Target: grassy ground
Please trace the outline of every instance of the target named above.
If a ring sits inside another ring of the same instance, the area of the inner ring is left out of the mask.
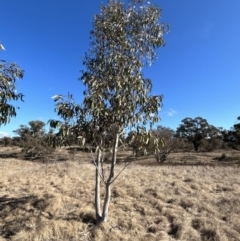
[[[119,240],[138,240],[143,241],[178,240],[201,241],[199,240],[224,241],[240,240],[240,194],[239,153],[226,153],[227,157],[219,161],[215,159],[221,158],[221,153],[213,153],[201,154],[187,153],[171,154],[169,163],[162,165],[156,165],[154,160],[146,158],[131,164],[113,184],[109,218],[108,222],[97,227],[94,224],[94,166],[87,162],[88,157],[80,153],[71,161],[66,161],[45,164],[19,160],[10,156],[0,159],[0,240],[37,240],[45,241],[62,240],[94,240],[98,241]]]

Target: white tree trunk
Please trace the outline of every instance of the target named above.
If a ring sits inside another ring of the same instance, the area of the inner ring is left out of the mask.
[[[100,201],[101,203],[100,194],[100,185],[101,181],[99,173],[101,169],[101,151],[99,148],[97,155],[96,165],[95,182],[95,205],[96,219],[96,223],[99,223],[101,220],[101,212]]]
[[[109,176],[105,186],[106,192],[103,207],[102,218],[102,222],[106,222],[108,217],[109,206],[111,197],[111,186],[112,182],[114,179],[114,173],[116,162],[117,153],[118,147],[119,138],[119,134],[117,132],[115,139],[113,150],[111,165]]]
[[[101,219],[102,222],[107,222],[109,207],[111,196],[111,183],[106,183],[105,187],[106,191],[104,202],[102,217],[102,221]]]

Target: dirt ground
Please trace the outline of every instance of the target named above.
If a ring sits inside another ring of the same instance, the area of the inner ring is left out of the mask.
[[[0,241],[7,240],[59,241],[68,240],[73,241],[77,240],[88,241],[128,240],[151,241],[170,240],[187,241],[236,241],[240,239],[240,152],[227,152],[224,157],[223,152],[203,153],[198,154],[192,153],[177,153],[171,154],[167,163],[160,165],[150,157],[141,158],[130,165],[119,177],[113,185],[108,222],[98,226],[94,225],[94,169],[89,154],[80,152],[74,156],[66,151],[60,150],[59,153],[69,157],[57,162],[49,162],[45,163],[26,161],[16,158],[18,149],[1,148],[0,153]],[[119,160],[118,171],[123,166]],[[120,152],[121,160],[125,157]]]

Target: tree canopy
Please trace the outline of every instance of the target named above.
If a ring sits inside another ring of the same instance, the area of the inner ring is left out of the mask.
[[[19,78],[23,78],[24,72],[18,65],[14,63],[10,63],[10,64],[2,60],[0,62],[0,125],[9,123],[11,117],[16,116],[16,107],[11,104],[11,102],[20,99],[23,101],[23,94],[19,93],[17,93],[16,88],[16,80]]]
[[[213,126],[208,123],[206,119],[199,117],[194,118],[194,119],[188,117],[184,119],[183,118],[182,122],[176,131],[176,136],[185,138],[190,142],[193,144],[195,151],[198,151],[198,149],[200,145],[202,140],[206,138],[210,138],[218,134],[219,130]]]
[[[93,29],[90,33],[90,49],[85,55],[83,63],[86,68],[82,73],[80,79],[86,87],[84,93],[84,99],[82,105],[76,104],[72,96],[68,94],[67,99],[60,95],[55,96],[56,106],[55,110],[63,118],[63,122],[51,120],[49,124],[53,127],[59,127],[63,136],[77,130],[80,136],[84,141],[86,137],[91,137],[97,148],[96,175],[96,189],[99,190],[99,177],[101,177],[105,183],[106,187],[106,196],[102,213],[100,213],[99,200],[99,191],[96,191],[96,216],[98,220],[106,221],[110,195],[110,185],[116,178],[114,171],[116,163],[116,157],[120,139],[126,129],[133,128],[139,133],[144,133],[143,138],[147,142],[146,128],[146,124],[149,123],[151,127],[154,123],[159,121],[158,111],[162,104],[163,97],[161,94],[155,95],[151,95],[152,83],[150,79],[145,77],[142,71],[143,67],[153,64],[157,56],[156,49],[165,45],[163,34],[168,31],[168,25],[160,23],[161,11],[157,5],[143,0],[132,0],[125,4],[124,1],[116,0],[109,0],[107,4],[101,6],[100,14],[94,16],[93,25]],[[111,134],[111,141],[112,159],[108,179],[101,175],[101,157],[105,142],[106,132]]]

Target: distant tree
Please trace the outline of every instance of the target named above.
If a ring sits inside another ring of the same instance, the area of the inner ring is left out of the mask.
[[[215,137],[203,139],[201,142],[201,144],[199,150],[207,152],[212,152],[210,151],[218,150],[224,148],[223,143],[223,141],[222,141],[220,136],[213,136]]]
[[[39,136],[39,138],[43,137],[45,133],[45,128],[44,130],[45,124],[44,122],[39,120],[34,120],[36,121],[29,121],[29,123],[28,123],[30,127],[31,135],[34,138],[38,138]]]
[[[96,150],[96,155],[93,159],[96,169],[95,201],[96,223],[107,221],[111,192],[111,185],[121,173],[115,174],[115,168],[117,161],[117,153],[121,145],[120,141],[127,129],[132,128],[136,130],[138,134],[142,136],[142,142],[148,142],[148,134],[145,126],[148,122],[151,126],[159,120],[158,115],[158,111],[162,102],[162,95],[149,96],[152,87],[151,80],[143,77],[142,67],[152,64],[156,57],[156,48],[160,47],[164,45],[163,34],[168,30],[166,25],[158,23],[161,13],[159,7],[151,3],[144,0],[129,0],[127,7],[123,1],[117,0],[109,0],[107,5],[102,5],[100,14],[94,17],[93,28],[91,32],[91,48],[85,58],[83,63],[87,69],[83,71],[81,79],[86,86],[85,97],[82,105],[75,104],[71,95],[66,101],[62,96],[55,96],[57,114],[63,118],[63,122],[51,120],[49,125],[59,128],[59,132],[63,138],[77,130],[82,141],[92,139],[92,145]],[[103,170],[103,159],[104,153],[107,149],[111,150],[111,158],[109,170],[108,176]],[[105,183],[105,195],[102,211],[100,204],[100,179]]]
[[[181,138],[185,138],[194,145],[194,149],[197,152],[202,141],[206,138],[211,138],[216,135],[217,135],[218,131],[214,126],[208,124],[207,120],[200,117],[196,117],[195,119],[190,118],[186,118],[182,120],[182,124],[177,128],[176,133],[176,137]]]
[[[218,128],[221,134],[222,146],[223,149],[228,148],[232,148],[231,146],[235,139],[233,135],[231,130],[227,130],[221,127],[219,128]]]
[[[6,147],[9,146],[11,146],[13,142],[12,143],[12,138],[7,136],[6,136],[2,138],[1,139],[0,141],[1,145],[2,145]]]
[[[240,122],[236,124],[235,124],[228,133],[228,142],[230,147],[236,150],[240,151]],[[240,120],[240,116],[236,119],[238,119],[239,122]]]
[[[155,158],[157,162],[161,163],[166,161],[171,152],[173,152],[177,147],[177,139],[175,136],[175,131],[172,129],[167,127],[159,126],[158,126],[156,130],[153,130],[152,135],[159,140],[163,142],[163,144],[158,146],[160,147],[156,149],[154,147],[153,149],[153,153]]]
[[[14,136],[10,139],[12,139],[12,144],[13,146],[17,146],[20,147],[21,145],[21,138],[18,136]]]
[[[240,122],[234,125],[234,135],[236,139],[236,142],[239,146],[240,144]],[[238,119],[239,122],[240,120],[240,116],[236,119]]]
[[[35,121],[29,121],[29,126],[25,125],[20,125],[19,129],[12,131],[15,133],[20,137],[18,140],[18,145],[22,148],[25,158],[33,160],[36,159],[41,159],[43,160],[48,154],[52,152],[52,148],[47,144],[48,135],[45,130],[44,127],[45,127],[45,123],[41,121],[37,120]]]
[[[232,128],[229,129],[231,130],[226,130],[222,128],[220,130],[223,143],[223,145],[236,150],[240,151],[240,123],[236,123]],[[240,115],[237,119],[240,121]]]
[[[19,98],[22,102],[23,100],[23,94],[19,93],[16,92],[16,80],[19,78],[23,78],[24,72],[17,64],[13,63],[8,63],[1,59],[0,64],[0,127],[3,123],[4,125],[10,122],[11,117],[16,116],[16,107],[9,103],[12,101],[17,101]]]
[[[177,148],[177,139],[175,136],[175,131],[170,128],[162,126],[159,126],[155,129],[150,129],[148,137],[144,137],[149,139],[148,143],[143,143],[141,137],[142,136],[138,136],[136,131],[129,132],[127,139],[127,142],[129,146],[133,149],[133,153],[137,156],[142,155],[153,155],[157,162],[161,163],[162,162],[166,161],[167,158],[172,151]]]
[[[24,125],[20,125],[20,128],[17,128],[19,129],[12,131],[21,137],[23,141],[24,140],[25,140],[31,136],[33,138],[42,137],[45,133],[44,126],[45,128],[45,123],[41,121],[38,120],[34,121],[30,121],[28,122],[29,126]]]
[[[149,153],[147,149],[149,144],[149,141],[148,143],[144,143],[143,140],[143,136],[141,132],[140,134],[136,131],[130,131],[127,136],[126,141],[127,146],[131,148],[132,149],[132,153],[135,157],[142,156],[148,153]]]
[[[219,149],[221,149],[223,147],[222,144],[222,137],[221,128],[218,128],[212,125],[209,125],[207,133],[207,137],[201,141],[201,150],[204,151],[213,151]]]

